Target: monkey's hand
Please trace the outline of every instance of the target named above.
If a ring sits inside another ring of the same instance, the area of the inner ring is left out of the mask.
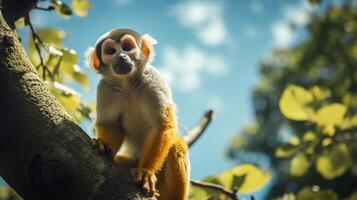
[[[108,157],[112,160],[113,160],[115,155],[114,154],[114,153],[107,144],[105,144],[103,140],[99,138],[98,139],[92,138],[91,142],[94,149],[95,147],[101,155],[102,154]]]
[[[142,185],[143,191],[147,194],[151,196],[154,196],[158,198],[160,197],[159,193],[156,190],[156,185],[157,179],[155,173],[143,168],[132,168],[131,171],[131,173],[135,182],[138,184]]]

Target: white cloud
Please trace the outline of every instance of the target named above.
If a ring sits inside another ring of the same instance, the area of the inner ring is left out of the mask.
[[[176,88],[182,92],[190,92],[198,89],[201,85],[202,80],[201,75],[206,74],[216,76],[221,76],[227,73],[228,67],[226,62],[224,58],[218,55],[211,54],[200,49],[192,45],[187,45],[184,49],[180,50],[172,47],[168,47],[164,49],[162,67],[161,65],[160,70],[165,79],[169,82],[170,85]]]
[[[273,43],[274,47],[281,48],[287,48],[293,43],[297,36],[294,28],[298,28],[304,26],[309,22],[310,18],[310,14],[313,8],[310,4],[305,1],[301,1],[301,4],[286,6],[283,10],[283,18],[273,23],[271,30],[273,37]]]
[[[174,14],[182,25],[190,28],[199,39],[202,43],[208,46],[214,46],[219,45],[225,43],[228,35],[227,29],[223,19],[223,3],[213,2],[189,1],[185,1],[177,4],[173,9]]]
[[[295,38],[294,32],[290,26],[289,23],[283,22],[278,22],[274,23],[272,28],[273,40],[274,46],[278,47],[279,48],[285,48],[289,47]]]
[[[261,13],[262,13],[263,9],[264,9],[263,5],[261,1],[253,0],[255,1],[251,1],[250,8],[253,14],[258,15]]]

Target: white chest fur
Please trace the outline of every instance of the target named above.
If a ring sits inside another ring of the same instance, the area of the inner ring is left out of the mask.
[[[144,143],[151,134],[156,134],[162,121],[161,121],[167,106],[173,104],[171,96],[171,92],[165,82],[154,68],[150,68],[142,74],[139,82],[135,82],[134,86],[126,83],[106,80],[102,79],[98,85],[97,98],[97,124],[106,123],[117,123],[119,121],[125,132],[124,143],[119,153],[131,154],[129,156],[139,157]]]

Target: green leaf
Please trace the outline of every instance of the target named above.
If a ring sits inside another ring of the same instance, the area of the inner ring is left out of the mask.
[[[305,188],[298,192],[297,196],[297,200],[337,200],[338,198],[337,194],[331,190],[314,190],[310,188]]]
[[[51,1],[54,6],[55,9],[58,15],[62,16],[62,17],[67,19],[72,15],[72,11],[70,7],[61,1],[59,0],[53,0]]]
[[[65,37],[65,32],[54,28],[44,28],[42,29],[38,29],[37,32],[38,36],[40,37],[42,42],[46,45],[54,46],[52,47],[54,48],[62,48],[62,41]],[[36,66],[40,64],[38,53],[35,47],[35,43],[34,42],[31,34],[28,35],[29,47],[28,52],[30,59],[34,66]],[[39,44],[40,50],[43,51],[43,46]]]
[[[72,116],[79,122],[82,117],[78,110],[81,106],[81,102],[79,93],[72,89],[64,85],[57,82],[54,82],[54,84],[50,86],[50,90],[54,95],[60,103],[69,113]]]
[[[310,156],[305,153],[301,153],[297,155],[291,160],[290,173],[293,176],[299,177],[305,174],[309,169],[311,165],[311,160]]]
[[[73,80],[77,82],[79,84],[84,87],[84,89],[88,90],[89,88],[89,82],[87,74],[77,65],[74,65]]]
[[[317,142],[318,138],[318,137],[315,132],[311,131],[308,131],[304,133],[303,140],[305,142]]]
[[[348,200],[357,200],[357,191],[354,191],[348,198]]]
[[[86,0],[72,0],[72,4],[73,12],[77,15],[83,17],[87,15],[88,11],[92,6],[92,4],[91,4]]]
[[[250,164],[244,164],[237,167],[230,169],[219,174],[213,178],[212,176],[204,181],[206,181],[218,184],[231,189],[237,188],[239,192],[245,193],[249,193],[258,190],[270,181],[271,177],[270,173],[263,171],[255,166]]]
[[[285,143],[287,144],[283,144],[278,147],[275,152],[275,156],[278,157],[284,158],[293,156],[297,151],[298,149],[299,151],[299,147],[295,145],[289,144],[291,143]]]
[[[8,186],[3,185],[1,186],[0,187],[0,199],[3,200],[23,200],[12,188]]]
[[[192,200],[190,199],[194,200],[198,200],[207,199],[209,196],[206,191],[198,187],[191,187],[190,190],[189,199]]]
[[[42,28],[44,29],[39,29],[37,32],[43,43],[51,44],[55,47],[59,49],[62,47],[62,44],[61,44],[63,40],[66,36],[66,34],[64,31],[54,28]]]
[[[334,145],[330,148],[325,149],[322,155],[321,155],[317,158],[316,167],[317,171],[326,179],[333,179],[337,177],[342,175],[348,170],[352,163],[352,158],[351,158],[349,150],[346,144],[341,143],[339,144]]]
[[[357,115],[352,115],[354,116],[351,116],[347,118],[345,118],[345,119],[341,126],[341,129],[348,129],[352,128],[357,127]]]
[[[310,90],[313,95],[315,100],[320,101],[322,101],[329,97],[330,97],[331,94],[329,90],[323,88],[318,86],[313,86]]]
[[[308,91],[301,87],[294,85],[289,85],[284,91],[282,96],[280,99],[279,103],[279,107],[283,115],[289,119],[300,121],[312,119],[313,114],[313,110],[307,105],[312,102],[313,98],[313,95]]]
[[[16,29],[20,29],[24,27],[25,25],[25,18],[23,17],[20,18],[15,21],[15,23]]]
[[[338,103],[332,103],[334,104],[330,104],[323,107],[318,110],[315,116],[315,119],[318,125],[323,127],[328,126],[340,126],[342,123],[344,119],[344,117],[347,111],[347,109],[345,105]]]

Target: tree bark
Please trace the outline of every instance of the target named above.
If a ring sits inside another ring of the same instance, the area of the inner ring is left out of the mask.
[[[132,181],[130,175],[124,172],[110,160],[100,155],[90,144],[90,139],[87,135],[57,101],[53,95],[48,91],[47,87],[39,77],[35,69],[27,57],[15,31],[9,27],[0,10],[0,139],[0,174],[13,189],[26,200],[35,200],[48,199],[55,200],[59,199],[90,200],[146,199],[141,196],[137,188]],[[12,13],[9,9],[6,13]]]

